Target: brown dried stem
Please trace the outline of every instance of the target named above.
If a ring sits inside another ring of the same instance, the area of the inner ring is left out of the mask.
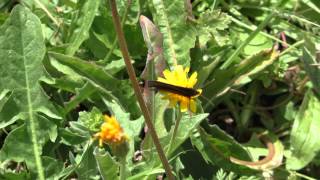
[[[118,15],[117,8],[115,0],[109,0],[111,8],[113,20],[118,40],[120,49],[122,53],[126,66],[127,71],[131,82],[133,86],[135,94],[138,100],[138,102],[142,111],[144,118],[149,130],[151,136],[154,143],[159,156],[167,175],[169,180],[173,180],[175,178],[174,177],[167,159],[164,152],[162,148],[151,119],[150,113],[146,105],[141,92],[140,89],[136,76],[134,69],[132,65],[127,46],[123,31],[121,26],[120,19]]]

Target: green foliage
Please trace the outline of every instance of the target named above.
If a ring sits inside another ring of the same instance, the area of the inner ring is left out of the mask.
[[[197,82],[194,88],[202,89],[201,95],[196,98],[197,112],[180,112],[179,105],[172,106],[156,88],[140,87],[148,108],[160,143],[171,166],[176,179],[268,179],[271,175],[275,179],[320,179],[319,173],[320,127],[318,119],[320,112],[320,62],[319,58],[320,38],[320,2],[313,0],[240,0],[234,1],[192,0],[116,0],[123,30],[134,69],[138,80],[155,80],[163,75],[164,69],[174,70],[176,64],[190,67],[190,74],[197,71]],[[63,0],[33,0],[18,1],[2,0],[0,4],[0,129],[1,144],[0,155],[0,179],[134,179],[152,179],[161,178],[165,172],[148,127],[144,124],[144,118],[127,72],[114,27],[109,1]],[[104,142],[100,147],[97,133],[101,132],[101,126],[105,121],[103,115],[113,115],[122,127],[117,131],[126,137],[125,143]],[[262,132],[272,132],[272,142],[261,138]]]
[[[320,129],[320,124],[317,118],[319,116],[320,102],[318,98],[309,90],[305,95],[302,105],[300,107],[299,112],[296,117],[292,128],[290,140],[291,144],[291,150],[292,154],[288,157],[286,167],[289,169],[298,170],[306,166],[316,155],[320,149],[320,142],[318,141],[317,134]]]
[[[91,131],[95,132],[99,131],[100,127],[100,126],[104,120],[103,121],[102,113],[95,107],[94,107],[91,112],[85,112],[87,111],[79,112],[79,119],[80,123],[84,125],[86,127]]]

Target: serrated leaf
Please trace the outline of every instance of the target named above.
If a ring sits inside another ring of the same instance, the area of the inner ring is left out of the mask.
[[[290,146],[291,156],[287,157],[286,166],[287,169],[298,170],[304,167],[311,162],[314,157],[316,156],[320,149],[320,140],[319,136],[320,128],[320,122],[318,118],[320,117],[320,102],[318,98],[314,94],[310,89],[305,95],[303,102],[295,119],[292,129],[290,139]]]
[[[155,20],[156,25],[159,27],[160,31],[163,35],[164,41],[163,46],[165,58],[169,65],[172,66],[179,64],[180,65],[189,66],[190,62],[190,49],[195,46],[196,34],[193,27],[187,22],[187,18],[188,14],[185,7],[185,2],[181,0],[152,0],[153,5],[153,9],[152,13]]]
[[[94,155],[98,165],[98,167],[100,174],[104,180],[106,180],[110,179],[115,180],[119,179],[118,175],[119,171],[119,165],[111,155],[107,152],[103,150],[96,148],[94,151]]]
[[[227,40],[227,36],[222,34],[221,30],[222,31],[228,28],[228,27],[231,22],[231,18],[227,14],[222,12],[218,10],[209,9],[202,13],[201,12],[199,19],[197,20],[199,24],[197,26],[198,31],[197,32],[198,37],[199,35],[199,40],[200,46],[205,46],[205,45],[209,40],[213,38],[218,45],[221,46],[225,45]]]
[[[49,52],[49,56],[52,57],[61,63],[71,68],[79,75],[83,78],[87,80],[94,85],[97,90],[100,90],[106,94],[110,97],[117,101],[124,107],[126,111],[132,113],[133,117],[138,117],[140,110],[137,105],[136,100],[131,87],[127,81],[119,80],[115,78],[103,70],[103,68],[99,66],[92,63],[87,62],[78,58],[52,52]]]
[[[42,130],[47,129],[51,130],[56,127],[49,121],[38,114],[44,106],[48,105],[47,99],[42,90],[38,81],[43,74],[42,62],[45,52],[45,46],[42,34],[41,23],[39,19],[26,8],[18,5],[12,11],[10,16],[0,29],[0,87],[0,93],[5,89],[11,90],[14,106],[11,106],[16,113],[15,117],[25,120],[25,124],[14,130],[8,135],[1,150],[0,155],[1,159],[11,159],[18,162],[25,161],[32,172],[36,172],[39,179],[44,179],[44,170],[41,159],[42,146],[48,138],[48,133]],[[0,113],[7,113],[2,111]],[[22,146],[19,148],[16,146]]]
[[[93,109],[89,112],[84,111],[80,112],[79,113],[79,117],[78,121],[91,131],[96,132],[100,130],[100,125],[101,125],[103,121],[104,123],[101,111],[95,107],[93,107]]]
[[[79,3],[80,8],[79,9],[76,19],[72,22],[72,26],[70,30],[69,35],[70,35],[67,41],[69,44],[65,52],[68,55],[74,55],[74,54],[79,48],[83,41],[87,39],[89,35],[89,30],[96,14],[100,3],[100,0],[88,1],[84,0],[80,0]]]

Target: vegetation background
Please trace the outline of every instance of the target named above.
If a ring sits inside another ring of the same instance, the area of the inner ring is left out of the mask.
[[[180,113],[178,108],[168,108],[168,102],[162,99],[161,93],[153,93],[147,97],[156,131],[176,179],[310,179],[320,179],[320,118],[320,1],[315,0],[146,0],[117,0],[118,11],[130,54],[138,79],[155,79],[162,71],[161,66],[165,64],[166,69],[173,69],[177,63],[198,73],[197,87],[203,91],[197,100],[197,113]],[[144,127],[144,120],[129,79],[119,46],[108,0],[0,0],[0,7],[0,156],[0,179],[146,179],[167,178],[151,137]],[[92,136],[98,132],[103,121],[102,114],[114,114],[129,138],[125,154],[107,144],[100,148]],[[269,151],[259,139],[260,132],[268,132],[272,140],[268,142],[270,159],[259,164],[238,163],[230,161],[230,157],[248,161],[257,161]],[[173,133],[177,120],[181,121],[177,132]],[[144,69],[151,73],[141,75]]]

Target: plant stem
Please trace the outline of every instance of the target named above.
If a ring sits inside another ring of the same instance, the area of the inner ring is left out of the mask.
[[[154,127],[151,118],[150,113],[146,105],[141,92],[140,89],[135,73],[133,66],[132,66],[127,46],[123,31],[121,26],[120,21],[117,10],[117,8],[115,0],[109,0],[110,6],[111,6],[112,16],[117,36],[120,48],[121,51],[125,62],[128,74],[134,90],[136,96],[142,112],[146,123],[150,132],[150,134],[154,143],[159,156],[161,161],[163,165],[169,180],[173,180],[175,178],[174,177],[167,159],[162,148]]]
[[[125,180],[126,178],[126,158],[124,157],[123,156],[120,160],[120,180]]]
[[[297,172],[293,172],[296,176],[309,180],[316,180],[316,179],[303,174]]]
[[[243,41],[233,54],[226,60],[220,68],[223,69],[225,69],[231,65],[232,63],[240,53],[241,53],[245,46],[247,46],[256,35],[269,23],[274,16],[274,14],[272,13],[268,15],[263,22],[259,24],[259,25],[249,36],[245,41]]]
[[[166,153],[168,157],[169,156],[170,152],[172,148],[172,145],[174,142],[175,137],[177,133],[180,122],[182,118],[182,113],[179,109],[178,111],[178,115],[174,128],[169,144],[169,146]]]
[[[54,23],[54,25],[55,23],[57,27],[60,27],[60,22],[56,19],[54,17],[49,11],[39,0],[35,0],[35,2],[48,16]]]

